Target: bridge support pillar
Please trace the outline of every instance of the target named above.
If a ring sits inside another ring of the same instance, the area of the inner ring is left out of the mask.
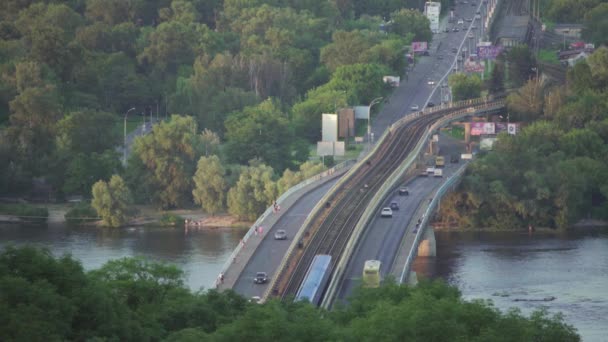
[[[434,231],[431,226],[427,226],[424,230],[424,235],[418,247],[418,256],[425,257],[436,257],[436,242],[435,238]]]
[[[465,135],[465,143],[469,143],[470,141],[471,126],[470,122],[466,122],[464,123]]]

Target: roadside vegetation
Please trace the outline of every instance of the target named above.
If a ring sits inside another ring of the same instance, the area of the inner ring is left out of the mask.
[[[99,181],[108,182],[116,174],[124,180],[134,204],[147,204],[162,209],[179,208],[196,203],[209,213],[228,211],[242,218],[255,217],[281,193],[272,189],[285,172],[298,172],[309,159],[309,146],[320,140],[321,115],[348,105],[364,105],[391,90],[381,81],[384,75],[402,75],[407,63],[403,55],[412,41],[432,39],[427,19],[417,10],[418,0],[379,2],[370,0],[313,2],[290,1],[110,0],[23,1],[5,0],[0,7],[0,193],[19,198],[35,192],[33,179],[51,189],[52,198],[60,201],[75,194],[93,200],[92,188]],[[129,132],[153,115],[165,121],[134,142],[125,167],[122,163],[123,125],[126,116]],[[266,193],[242,208],[245,184],[258,167],[264,168]],[[225,183],[212,182],[213,188],[203,189],[208,179],[217,179],[218,173],[197,173],[200,157],[218,156],[212,170],[225,172]],[[114,225],[123,224],[129,217],[113,218],[98,212]],[[233,193],[213,205],[217,191]],[[378,29],[385,21],[392,20],[387,33]],[[449,1],[441,0],[446,9]]]
[[[272,300],[264,304],[253,303],[231,291],[220,293],[214,290],[192,292],[184,286],[184,273],[176,267],[135,258],[125,258],[108,262],[99,269],[85,272],[80,263],[70,256],[53,257],[49,251],[26,247],[19,248],[7,247],[0,254],[0,340],[7,341],[91,340],[148,341],[372,341],[518,341],[563,342],[581,341],[575,329],[564,322],[560,315],[552,316],[543,311],[534,312],[528,318],[514,309],[503,314],[488,302],[463,300],[458,290],[441,282],[423,282],[418,287],[400,286],[390,281],[378,289],[361,289],[351,298],[349,306],[330,311],[318,309],[305,302],[291,303]]]
[[[515,136],[504,134],[499,135],[493,151],[481,156],[471,164],[458,191],[448,195],[443,203],[436,219],[444,225],[470,228],[477,227],[491,227],[501,229],[521,229],[529,226],[565,229],[583,218],[608,220],[608,123],[608,71],[608,48],[603,47],[596,50],[586,62],[581,62],[569,70],[567,76],[567,85],[545,86],[533,78],[507,97],[508,109],[511,122],[522,122],[526,126]]]

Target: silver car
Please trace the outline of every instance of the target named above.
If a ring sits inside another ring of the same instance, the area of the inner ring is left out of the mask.
[[[287,239],[287,235],[285,230],[280,229],[275,232],[274,237],[275,240],[285,240]]]

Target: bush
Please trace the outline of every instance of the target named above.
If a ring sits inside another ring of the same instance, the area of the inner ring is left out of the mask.
[[[101,218],[97,214],[94,208],[92,208],[90,204],[85,202],[81,202],[69,210],[64,216],[67,222],[71,224],[81,224],[90,221],[94,220],[98,220]]]
[[[160,224],[163,226],[175,226],[184,222],[184,218],[178,215],[172,214],[165,214],[161,217]]]
[[[49,214],[47,208],[42,208],[34,206],[27,204],[0,204],[0,213],[6,215],[17,216],[22,220],[27,222],[38,223],[42,223],[46,222]]]

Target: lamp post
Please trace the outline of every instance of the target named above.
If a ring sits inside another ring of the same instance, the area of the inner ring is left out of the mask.
[[[132,111],[136,109],[133,107],[126,112],[124,118],[124,137],[123,156],[123,165],[126,165],[127,153],[127,132],[126,125],[128,114]]]
[[[370,103],[368,107],[368,124],[367,128],[368,138],[371,144],[371,112],[372,106],[380,102],[383,98],[384,97],[379,97],[374,99],[370,102]]]

